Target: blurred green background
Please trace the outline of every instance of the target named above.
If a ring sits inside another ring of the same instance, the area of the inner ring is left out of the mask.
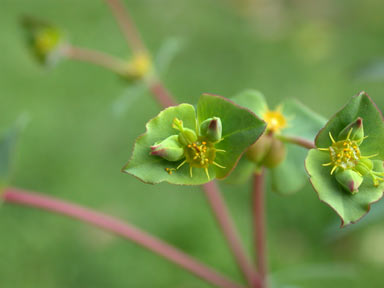
[[[146,185],[119,171],[130,155],[135,138],[144,131],[144,124],[158,112],[159,108],[148,93],[137,96],[127,96],[129,86],[110,72],[88,64],[66,61],[52,69],[44,69],[37,64],[27,50],[19,24],[21,16],[27,14],[51,21],[67,31],[73,44],[108,52],[127,58],[130,52],[109,10],[103,1],[51,0],[0,0],[0,127],[5,128],[24,112],[31,120],[21,138],[13,174],[13,185],[75,202],[119,216],[173,244],[237,280],[242,280],[202,193],[198,188],[166,185]],[[125,0],[127,5],[151,51],[155,54],[168,38],[181,45],[167,74],[161,76],[179,101],[195,103],[201,93],[208,92],[229,97],[246,88],[256,88],[263,92],[270,103],[275,104],[288,97],[295,97],[325,116],[330,117],[353,95],[364,89],[384,110],[384,2],[379,0],[321,0],[196,0],[192,1],[150,0]],[[145,287],[175,287],[180,288],[211,287],[183,270],[133,244],[70,219],[23,207],[3,205],[0,211],[0,287],[10,288]],[[338,229],[339,220],[334,212],[318,200],[309,184],[301,192],[289,197],[280,197],[268,191],[268,224],[269,258],[273,287],[297,288],[302,287],[383,287],[382,273],[384,266],[384,202],[373,205],[371,213],[358,224],[342,230]],[[247,248],[252,253],[249,183],[241,186],[221,185]]]

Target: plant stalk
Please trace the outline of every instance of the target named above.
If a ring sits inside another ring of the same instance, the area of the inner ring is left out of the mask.
[[[246,254],[239,238],[233,221],[223,198],[218,188],[217,184],[213,181],[203,185],[204,192],[207,199],[222,231],[226,238],[229,246],[237,263],[247,282],[250,287],[259,287],[261,278],[260,280],[253,266],[246,255]]]
[[[39,194],[24,191],[14,188],[6,188],[2,197],[5,203],[22,205],[36,208],[52,212],[71,217],[113,233],[123,238],[127,239],[156,254],[157,254],[206,281],[218,287],[225,288],[241,288],[243,287],[235,283],[178,249],[173,247],[159,239],[144,232],[132,225],[123,221],[105,214],[88,209],[80,206]]]
[[[256,261],[259,274],[261,281],[259,288],[266,288],[267,286],[266,280],[267,276],[267,254],[266,231],[265,202],[265,189],[264,184],[265,176],[265,172],[263,169],[262,171],[254,174],[253,179],[253,193],[252,197],[253,213],[254,233],[256,256]]]
[[[279,135],[278,138],[283,141],[298,145],[299,146],[300,146],[307,149],[316,149],[316,147],[314,143],[305,139],[298,137],[292,137]]]
[[[140,34],[136,28],[132,19],[128,11],[120,0],[105,0],[114,15],[125,38],[129,45],[135,53],[139,53],[144,52],[147,50],[141,39]]]
[[[122,76],[125,72],[126,67],[126,63],[122,60],[118,58],[108,54],[94,50],[83,48],[77,47],[67,44],[64,48],[63,46],[61,53],[67,58],[72,60],[76,60],[93,64],[110,70]]]
[[[260,281],[245,253],[240,241],[233,222],[223,199],[215,183],[211,182],[203,186],[207,198],[212,210],[216,217],[223,233],[238,264],[248,283],[252,287],[256,287]],[[106,0],[112,11],[128,43],[134,52],[148,51],[146,47],[142,41],[139,33],[129,14],[124,7],[120,0]],[[92,63],[111,70],[116,73],[120,74],[123,70],[122,61],[110,55],[95,51],[76,47],[68,45],[64,51],[64,55],[71,59]],[[171,94],[160,80],[154,74],[146,79],[147,85],[157,102],[164,108],[176,105],[176,102]]]

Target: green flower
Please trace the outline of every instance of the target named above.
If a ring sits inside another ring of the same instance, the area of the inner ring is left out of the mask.
[[[255,142],[265,129],[265,123],[248,110],[240,107],[228,100],[219,96],[205,94],[200,97],[196,111],[192,105],[183,104],[165,109],[159,115],[148,122],[146,126],[147,131],[136,140],[132,157],[128,164],[123,168],[123,172],[130,174],[147,183],[157,183],[165,181],[173,184],[198,185],[205,183],[215,178],[224,178],[229,174],[246,148]]]
[[[329,205],[340,216],[343,226],[356,222],[368,212],[371,204],[377,201],[383,196],[384,186],[384,169],[383,165],[384,155],[384,125],[381,113],[366,93],[362,92],[350,100],[348,104],[333,116],[317,136],[315,143],[318,148],[309,151],[306,161],[306,168],[311,178],[311,182],[318,195],[320,200]]]
[[[269,168],[272,178],[273,190],[284,195],[293,193],[303,187],[307,180],[307,175],[303,165],[307,150],[294,144],[290,143],[289,139],[293,137],[312,142],[316,134],[325,123],[325,119],[310,110],[302,104],[295,100],[289,100],[282,103],[275,109],[269,108],[263,95],[259,92],[255,90],[248,90],[236,95],[233,99],[234,102],[249,109],[261,118],[267,123],[267,129],[260,139],[247,150],[246,157],[242,157],[236,169],[228,179],[232,182],[238,182],[245,181],[250,178],[251,174],[263,167]]]
[[[64,46],[66,42],[64,34],[61,30],[54,26],[50,24],[34,18],[25,17],[22,24],[26,34],[27,42],[32,52],[38,61],[42,64],[50,66],[54,64],[60,60],[61,56],[61,50]]]

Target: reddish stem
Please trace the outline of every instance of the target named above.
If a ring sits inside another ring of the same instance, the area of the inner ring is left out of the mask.
[[[257,266],[261,280],[260,288],[265,288],[266,286],[267,267],[266,244],[266,232],[265,225],[266,221],[265,216],[265,195],[264,184],[265,174],[264,170],[254,174],[253,183],[253,193],[252,197],[253,211],[253,215],[255,238],[256,256]]]
[[[295,144],[304,148],[309,149],[316,149],[316,147],[314,143],[305,139],[298,137],[283,136],[279,136],[279,138],[283,141],[289,142],[290,143]]]
[[[130,224],[113,217],[73,204],[42,195],[27,192],[12,188],[6,188],[2,197],[4,202],[28,206],[45,210],[74,218],[111,232],[117,235],[127,239],[151,251],[176,264],[182,268],[194,274],[204,280],[219,287],[226,288],[239,288],[243,287],[235,283],[181,251],[150,235],[142,231]]]
[[[170,106],[174,106],[176,105],[176,101],[174,100],[172,96],[169,92],[165,87],[158,79],[152,78],[150,82],[148,83],[150,91],[151,91],[153,95],[160,105],[164,108],[166,108]]]
[[[216,183],[213,181],[203,185],[203,187],[207,199],[214,213],[223,233],[225,236],[233,254],[235,259],[250,287],[258,287],[260,280],[253,267],[253,266],[247,257],[243,247],[237,233],[236,229],[224,200],[219,191]]]
[[[125,37],[128,43],[135,52],[139,52],[146,51],[146,48],[141,39],[140,35],[137,30],[128,12],[125,8],[123,4],[120,0],[106,0],[106,2],[109,6],[117,21],[119,25],[121,30]]]
[[[125,73],[125,63],[120,59],[105,53],[89,49],[76,47],[71,45],[66,45],[62,50],[62,54],[68,58],[74,60],[76,60],[91,63],[105,68],[111,70],[116,73],[121,74]]]

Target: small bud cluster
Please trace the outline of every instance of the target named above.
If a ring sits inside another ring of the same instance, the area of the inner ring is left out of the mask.
[[[247,150],[246,155],[248,159],[256,164],[260,167],[264,167],[271,168],[277,167],[286,157],[286,149],[284,143],[280,140],[272,135],[267,133],[261,136],[258,141],[254,144]]]
[[[126,78],[125,79],[133,81],[142,79],[151,73],[152,68],[152,64],[150,56],[145,52],[138,52],[140,53],[136,53],[127,65],[124,70],[122,77]]]
[[[66,41],[64,34],[61,30],[54,26],[50,24],[41,21],[37,19],[27,17],[23,19],[23,25],[27,34],[28,43],[32,51],[40,62],[44,64],[53,64],[59,60],[60,56],[60,51],[64,46]]]
[[[384,179],[383,164],[380,160],[372,160],[369,158],[373,158],[378,155],[363,156],[359,147],[368,136],[364,136],[363,121],[360,117],[353,122],[345,127],[338,135],[338,142],[334,139],[331,133],[328,133],[332,142],[332,145],[327,148],[319,148],[319,150],[328,152],[330,157],[330,162],[322,165],[325,166],[332,166],[330,174],[335,176],[338,183],[346,190],[353,194],[357,193],[359,188],[363,182],[365,176],[370,176],[374,186],[378,186]],[[380,165],[374,165],[376,161],[378,161]]]
[[[150,147],[151,151],[150,154],[152,155],[161,157],[168,161],[175,162],[184,159],[184,161],[175,168],[166,168],[165,170],[170,174],[177,170],[185,164],[188,163],[190,167],[190,176],[193,177],[193,172],[192,168],[203,168],[209,180],[210,176],[208,170],[209,165],[214,165],[220,168],[225,168],[214,161],[216,157],[216,152],[225,152],[224,150],[216,149],[215,144],[219,143],[222,139],[222,126],[220,118],[214,117],[206,120],[201,123],[198,133],[193,130],[183,126],[183,121],[177,118],[173,119],[172,127],[180,132],[179,134],[170,136],[164,140]]]

